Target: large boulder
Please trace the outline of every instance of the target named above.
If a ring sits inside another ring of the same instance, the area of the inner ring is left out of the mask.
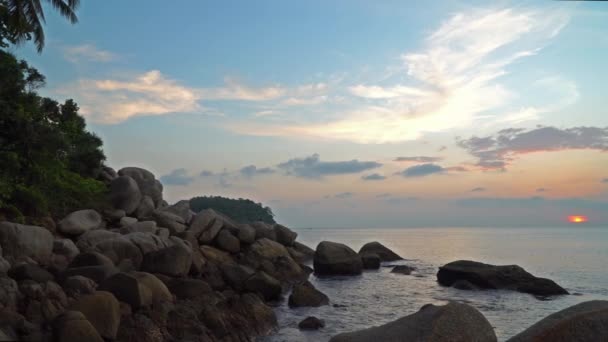
[[[148,306],[158,301],[163,301],[172,302],[173,298],[165,284],[155,276],[151,274],[143,272],[137,272],[125,273],[121,272],[114,275],[103,282],[99,287],[100,290],[111,292],[117,299],[130,305],[135,309]]]
[[[53,236],[49,231],[42,227],[25,225],[7,222],[0,222],[0,245],[2,249],[3,255],[9,262],[26,258],[31,258],[41,264],[49,264],[53,248]]]
[[[325,327],[325,321],[316,317],[312,316],[310,316],[302,320],[298,325],[299,329],[304,330],[317,330],[321,328]]]
[[[126,237],[119,235],[119,236],[101,241],[96,245],[94,250],[103,254],[113,261],[115,265],[117,265],[126,260],[132,263],[137,269],[141,264],[143,257],[142,253],[139,247]]]
[[[222,229],[218,234],[215,240],[216,245],[221,249],[228,252],[233,253],[238,253],[240,250],[240,240],[231,233],[226,229]]]
[[[138,208],[142,198],[142,194],[137,182],[132,178],[128,176],[119,176],[111,181],[109,194],[110,200],[114,207],[114,208],[124,210],[127,215],[132,214]]]
[[[256,233],[256,240],[264,238],[275,241],[277,240],[276,232],[272,226],[264,222],[255,222],[250,225],[255,229]]]
[[[527,329],[508,340],[508,342],[567,342],[571,341],[582,342],[608,341],[608,301],[595,300],[581,303],[570,307],[550,315],[536,323]]]
[[[133,214],[136,218],[143,219],[149,217],[155,209],[155,204],[151,197],[146,195],[144,195],[137,208]]]
[[[137,184],[140,190],[142,195],[148,196],[152,199],[154,203],[156,208],[160,207],[163,201],[162,195],[163,187],[161,183],[155,178],[154,174],[149,171],[142,168],[134,167],[126,167],[118,171],[118,176],[128,176],[132,178]]]
[[[190,208],[190,201],[188,200],[182,200],[172,205],[165,208],[163,208],[163,210],[179,216],[187,223],[190,223],[194,215]]]
[[[65,256],[68,261],[70,261],[77,256],[80,252],[78,248],[74,242],[70,239],[60,238],[56,238],[53,243],[53,253],[56,254]]]
[[[157,235],[153,233],[145,232],[135,232],[124,235],[123,237],[138,247],[142,254],[146,254],[151,252],[160,250],[175,245],[170,239],[164,239]]]
[[[363,266],[361,256],[344,244],[326,241],[322,241],[317,247],[314,257],[314,270],[317,275],[356,275],[361,274]]]
[[[98,283],[104,282],[104,280],[118,272],[118,271],[114,265],[113,261],[103,254],[95,252],[88,252],[80,254],[74,258],[68,268],[64,273],[64,278],[79,276],[88,278]]]
[[[100,214],[96,211],[92,209],[86,209],[73,212],[68,215],[58,223],[58,230],[62,233],[68,235],[77,236],[82,234],[87,231],[96,229],[100,227],[102,223],[102,218]]]
[[[104,341],[95,328],[80,311],[67,311],[55,318],[53,322],[53,330],[54,340],[60,342],[80,341],[95,342],[104,342]]]
[[[54,276],[50,273],[44,269],[37,265],[31,264],[22,263],[14,266],[9,270],[8,275],[19,282],[25,280],[32,280],[38,283],[43,283],[54,280]]]
[[[195,299],[210,293],[212,292],[212,290],[208,283],[204,281],[199,279],[181,278],[175,278],[169,282],[168,286],[172,294],[173,294],[179,299]]]
[[[220,265],[220,269],[225,280],[229,285],[233,288],[238,291],[242,291],[244,289],[246,280],[255,274],[254,270],[249,267],[242,265],[234,263],[225,263]]]
[[[402,258],[391,250],[378,242],[369,242],[362,246],[359,252],[360,255],[368,254],[369,253],[378,255],[383,262],[389,262],[393,261],[402,260]]]
[[[103,241],[114,238],[122,236],[118,233],[117,233],[101,229],[86,232],[78,237],[76,244],[78,249],[82,252],[87,252],[95,250],[96,245]]]
[[[315,250],[301,243],[294,241],[293,246],[287,248],[290,254],[297,262],[304,263],[308,262],[312,260],[314,256]]]
[[[274,229],[276,236],[276,241],[284,245],[285,246],[292,246],[296,239],[298,234],[294,232],[288,228],[282,225],[278,224],[274,225]]]
[[[192,251],[184,246],[177,244],[176,245],[146,254],[142,264],[142,270],[151,273],[158,273],[174,277],[187,275],[190,269],[192,262]]]
[[[97,291],[95,293],[81,296],[78,300],[71,305],[71,310],[80,311],[86,318],[96,329],[100,336],[107,339],[114,340],[116,336],[120,323],[120,305],[118,301],[112,293],[104,291]]]
[[[390,342],[413,341],[438,342],[496,342],[497,338],[492,326],[480,312],[471,306],[455,302],[451,302],[443,306],[437,306],[430,304],[423,306],[418,312],[383,325],[353,332],[340,334],[333,337],[329,342],[362,342],[375,341]]]
[[[372,253],[366,253],[362,255],[361,256],[362,260],[364,269],[379,269],[380,267],[381,261],[380,257],[376,254]]]
[[[155,221],[140,221],[132,224],[121,227],[120,232],[121,234],[138,233],[149,233],[156,234],[159,229]]]
[[[315,288],[310,282],[307,281],[303,283],[295,285],[290,296],[289,295],[288,305],[291,307],[317,307],[329,304],[329,298],[323,293]]]
[[[152,218],[157,224],[160,227],[168,228],[173,234],[182,232],[186,230],[186,226],[184,221],[181,217],[170,212],[158,209],[152,213]]]
[[[265,238],[261,238],[251,245],[247,251],[245,261],[253,267],[257,269],[261,269],[273,277],[281,281],[293,282],[297,282],[307,278],[306,272],[302,269],[298,263],[294,261],[285,247],[277,242]]]
[[[540,296],[544,296],[568,294],[566,290],[551,280],[543,278],[538,278],[527,272],[521,267],[516,265],[496,266],[473,261],[459,260],[447,264],[439,268],[437,275],[437,279],[440,285],[450,286],[455,282],[461,280],[466,280],[480,288],[489,289],[508,289]]]
[[[254,228],[251,225],[247,224],[239,224],[238,229],[237,236],[241,243],[247,244],[251,244],[255,242],[256,232]]]
[[[260,294],[266,301],[278,299],[280,298],[282,291],[282,287],[280,282],[263,271],[260,271],[255,274],[246,280],[244,286],[246,290],[252,292]]]
[[[95,281],[89,278],[82,276],[71,276],[66,278],[63,283],[62,286],[68,296],[77,297],[82,295],[93,294],[97,285]]]
[[[211,243],[222,229],[227,229],[231,231],[236,231],[238,225],[226,216],[212,209],[205,209],[198,213],[192,220],[189,230],[194,232],[201,244],[207,244]]]

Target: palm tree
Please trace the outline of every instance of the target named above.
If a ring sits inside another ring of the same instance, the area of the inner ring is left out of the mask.
[[[44,49],[45,39],[43,25],[45,22],[45,17],[41,2],[41,0],[0,0],[0,13],[4,14],[1,19],[5,21],[4,25],[11,35],[10,40],[18,44],[30,39],[33,39],[39,53]],[[72,24],[77,23],[78,19],[75,12],[80,3],[80,0],[42,0],[47,2]]]

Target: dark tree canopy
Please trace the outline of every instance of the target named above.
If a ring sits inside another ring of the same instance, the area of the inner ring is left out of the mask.
[[[190,200],[190,207],[195,213],[205,209],[212,209],[222,213],[228,216],[239,223],[248,223],[260,221],[272,224],[276,223],[274,219],[274,215],[270,207],[265,207],[261,204],[248,199],[233,199],[215,196],[195,197]]]
[[[20,213],[29,216],[60,215],[74,209],[79,209],[100,201],[105,186],[95,179],[105,158],[101,148],[103,142],[95,135],[87,131],[84,119],[78,113],[78,105],[72,100],[68,100],[61,104],[51,99],[40,97],[35,91],[44,84],[44,77],[24,61],[19,61],[11,54],[0,50],[0,165],[0,208],[3,212]]]

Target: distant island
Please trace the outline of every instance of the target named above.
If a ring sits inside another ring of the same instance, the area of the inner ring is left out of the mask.
[[[270,224],[275,224],[274,215],[270,207],[255,202],[249,199],[242,199],[244,198],[234,199],[217,196],[203,196],[201,197],[194,197],[190,199],[190,209],[197,213],[206,209],[213,209],[228,216],[238,223],[245,223],[262,222]]]

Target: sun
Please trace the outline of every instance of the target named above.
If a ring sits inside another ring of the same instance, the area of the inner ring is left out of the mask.
[[[587,222],[587,217],[582,215],[572,215],[568,217],[568,221],[571,223],[573,223],[578,224]]]

